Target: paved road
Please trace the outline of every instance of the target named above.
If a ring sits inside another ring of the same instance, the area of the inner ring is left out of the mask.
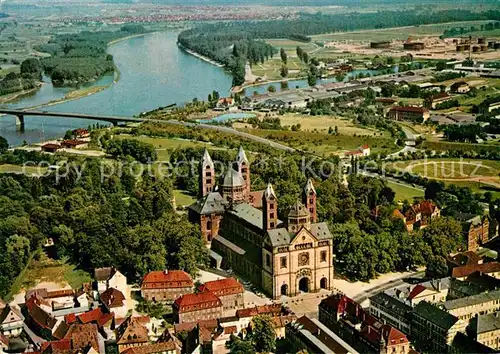
[[[406,281],[402,280],[410,277],[415,278],[421,278],[425,275],[425,271],[419,271],[409,275],[402,276],[402,277],[374,287],[365,292],[361,293],[352,299],[361,304],[363,302],[372,296],[383,291],[403,285]]]

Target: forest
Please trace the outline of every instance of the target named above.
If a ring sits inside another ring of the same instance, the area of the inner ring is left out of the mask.
[[[248,61],[252,64],[262,63],[272,57],[277,52],[271,45],[259,40],[255,40],[249,35],[243,32],[228,32],[223,31],[207,32],[192,29],[180,33],[178,39],[178,43],[182,46],[190,49],[222,64],[233,74],[233,86],[241,85],[245,80],[245,66]]]
[[[490,11],[478,13],[465,10],[451,9],[431,13],[427,10],[385,11],[361,13],[333,14],[324,14],[320,13],[312,14],[301,13],[297,19],[290,20],[260,21],[238,21],[220,22],[213,24],[204,24],[180,33],[177,40],[181,45],[222,64],[233,74],[233,85],[241,85],[244,81],[244,67],[247,60],[252,64],[264,61],[273,55],[275,51],[259,39],[277,38],[289,38],[306,42],[310,40],[307,36],[317,34],[364,29],[374,29],[404,26],[417,26],[427,24],[474,20],[494,20],[500,18],[500,11]],[[237,49],[232,48],[235,44]]]
[[[20,73],[11,72],[7,74],[4,78],[0,80],[0,95],[5,95],[15,93],[20,91],[24,91],[33,89],[38,87],[38,82],[41,77],[42,68],[40,63],[38,59],[33,59],[29,58],[22,62],[20,68]]]
[[[123,173],[101,178],[102,159],[70,158],[63,156],[58,159],[68,159],[68,163],[61,169],[59,180],[54,173],[38,179],[16,174],[0,174],[0,283],[0,297],[7,294],[13,281],[24,268],[32,257],[37,257],[47,239],[52,238],[55,243],[55,255],[60,258],[65,257],[82,269],[90,271],[96,267],[115,265],[132,280],[136,281],[148,271],[168,268],[183,269],[194,274],[209,261],[198,227],[189,223],[186,218],[175,213],[172,207],[172,183],[169,179],[159,180],[146,175],[135,177],[123,163]],[[38,153],[20,153],[6,152],[0,143],[1,160],[21,162],[36,161],[36,156],[45,161],[47,157]],[[56,162],[56,155],[51,162]]]
[[[106,53],[108,43],[114,40],[128,36],[137,34],[146,33],[144,27],[139,25],[125,25],[118,31],[100,31],[96,32],[84,31],[77,34],[59,34],[50,39],[48,43],[37,46],[37,50],[51,54],[51,57],[42,60],[43,69],[48,76],[50,76],[55,85],[77,84],[92,81],[107,73],[114,71],[114,64],[112,55]]]

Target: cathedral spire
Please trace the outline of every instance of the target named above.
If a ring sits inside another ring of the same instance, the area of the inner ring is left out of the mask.
[[[317,194],[315,189],[311,178],[309,178],[306,183],[305,187],[304,187],[302,199],[303,199],[303,203],[310,214],[312,222],[315,223],[317,222]]]
[[[203,158],[202,156],[201,164],[206,168],[207,166],[211,168],[214,168],[214,164],[207,149],[208,148],[205,148]]]
[[[243,195],[245,200],[248,202],[250,201],[251,182],[250,177],[250,166],[249,161],[244,150],[242,146],[240,146],[236,159],[237,169],[241,174],[245,182],[244,187]]]
[[[269,183],[264,193],[262,198],[263,216],[263,229],[268,230],[276,228],[278,220],[277,217],[277,207],[278,201],[272,185]]]
[[[237,161],[240,165],[242,162],[246,162],[248,165],[248,161],[249,162],[245,152],[242,146],[240,146],[237,157]]]
[[[214,190],[215,184],[215,171],[214,164],[209,154],[207,149],[205,149],[204,154],[200,163],[200,187],[199,189],[200,197],[203,197],[210,193]]]

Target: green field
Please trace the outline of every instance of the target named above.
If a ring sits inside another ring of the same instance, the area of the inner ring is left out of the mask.
[[[315,132],[310,132],[300,131],[296,132],[290,131],[279,131],[252,129],[238,129],[249,133],[266,138],[297,149],[323,157],[328,157],[333,154],[340,154],[343,152],[353,150],[364,144],[368,144],[371,148],[372,154],[383,153],[390,153],[399,149],[394,143],[394,139],[387,137],[336,135],[319,134]]]
[[[424,191],[421,191],[415,188],[396,183],[390,181],[386,181],[388,187],[389,187],[396,193],[395,200],[398,201],[402,201],[407,200],[411,202],[415,197],[424,197]]]
[[[430,178],[436,178],[440,179],[445,178],[454,178],[454,179],[485,176],[488,177],[498,176],[500,172],[500,161],[464,159],[429,159],[427,160],[399,161],[393,166],[398,169],[402,169]]]
[[[37,168],[39,167],[29,166],[24,166],[8,164],[3,164],[1,165],[0,166],[0,173],[24,173],[28,175],[37,175],[44,174],[47,170],[47,168],[43,167]]]
[[[36,260],[32,259],[28,265],[15,281],[7,298],[10,298],[24,289],[28,289],[33,287],[42,282],[49,282],[58,284],[62,287],[69,285],[74,289],[77,289],[81,287],[83,283],[90,282],[91,278],[90,274],[78,269],[76,269],[74,265],[70,264],[65,260],[54,260],[49,258],[43,253],[41,253],[40,259]]]
[[[151,144],[155,147],[158,156],[158,160],[161,161],[168,160],[169,156],[169,151],[191,147],[196,148],[208,147],[211,149],[218,149],[210,144],[202,142],[187,140],[171,138],[154,137],[144,136],[136,136],[123,134],[121,135],[115,135],[115,138],[120,139],[132,139]]]
[[[179,190],[174,190],[174,194],[177,206],[186,207],[192,204],[196,201],[195,197],[189,194],[185,191]]]
[[[313,41],[337,41],[341,40],[364,41],[406,40],[409,36],[413,39],[429,36],[438,36],[443,34],[444,30],[464,26],[462,27],[478,26],[492,21],[467,21],[465,22],[458,22],[439,24],[423,25],[419,26],[395,28],[376,30],[370,30],[347,32],[341,32],[312,36]]]

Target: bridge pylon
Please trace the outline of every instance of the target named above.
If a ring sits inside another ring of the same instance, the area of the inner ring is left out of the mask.
[[[24,115],[18,114],[19,115],[15,115],[16,119],[16,129],[19,131],[24,132],[25,128],[25,122]]]

